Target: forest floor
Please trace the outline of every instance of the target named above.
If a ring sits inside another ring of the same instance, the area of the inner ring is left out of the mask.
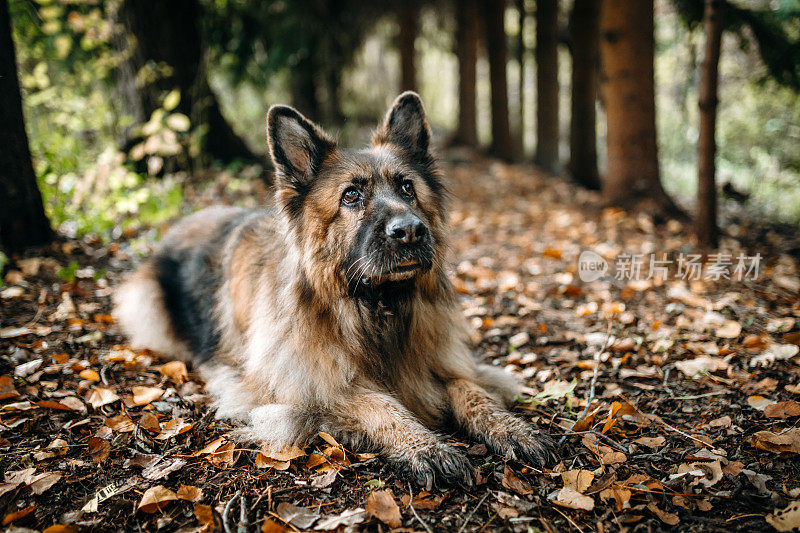
[[[733,256],[727,278],[713,279],[726,258],[711,258],[698,279],[682,280],[676,260],[692,249],[687,228],[675,221],[656,226],[647,215],[602,208],[599,196],[525,166],[511,166],[452,153],[445,167],[452,186],[452,273],[475,343],[477,357],[519,374],[530,390],[515,410],[556,437],[562,462],[546,472],[487,453],[484,446],[457,441],[480,474],[477,487],[424,492],[400,479],[380,457],[344,448],[324,433],[307,447],[273,457],[229,441],[231,426],[214,419],[200,379],[191,368],[126,346],[109,315],[111,290],[135,263],[128,241],[64,240],[14,263],[0,291],[0,518],[1,526],[42,530],[199,531],[227,530],[268,532],[354,528],[376,531],[596,531],[621,530],[768,531],[800,525],[800,284],[797,236],[740,218],[728,225],[723,247]],[[265,196],[264,186],[226,187],[228,177],[220,172],[213,185],[197,192],[187,185],[187,208]],[[581,281],[578,256],[590,249],[609,261],[609,270],[597,281]],[[739,281],[735,269],[738,254],[761,255],[758,274]],[[665,275],[649,279],[650,255],[670,262]],[[640,275],[626,266],[625,254],[644,254]]]

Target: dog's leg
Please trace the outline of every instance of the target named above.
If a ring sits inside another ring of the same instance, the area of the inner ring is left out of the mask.
[[[356,446],[366,442],[376,447],[386,458],[400,466],[404,474],[428,491],[436,484],[459,484],[471,486],[474,480],[474,470],[468,460],[453,447],[443,442],[436,434],[425,427],[395,398],[387,394],[366,391],[354,394],[331,411],[330,421],[322,426],[324,430],[335,435],[351,445]]]
[[[445,384],[455,421],[471,436],[482,441],[494,452],[537,466],[543,466],[551,463],[555,457],[551,439],[545,434],[536,430],[528,423],[507,411],[497,400],[484,389],[469,379],[454,379]]]

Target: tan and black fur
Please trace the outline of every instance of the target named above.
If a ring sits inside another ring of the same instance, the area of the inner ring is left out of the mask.
[[[262,210],[210,208],[190,216],[173,227],[156,253],[116,292],[116,317],[133,344],[198,362],[217,401],[217,416],[239,420],[241,437],[279,447],[303,441],[322,429],[354,447],[371,446],[402,467],[415,481],[429,488],[435,483],[472,483],[473,471],[465,457],[442,440],[438,431],[454,427],[496,451],[538,465],[552,458],[547,438],[503,407],[515,397],[517,383],[503,371],[476,364],[470,352],[464,321],[443,264],[447,235],[444,185],[430,152],[430,132],[419,96],[406,92],[397,99],[373,138],[372,148],[353,152],[340,149],[332,139],[292,108],[276,105],[268,113],[268,138],[276,170],[276,207]]]

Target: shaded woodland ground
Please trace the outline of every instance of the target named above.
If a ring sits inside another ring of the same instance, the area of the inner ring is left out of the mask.
[[[445,165],[453,196],[451,213],[453,278],[472,329],[476,357],[507,368],[523,378],[530,392],[515,410],[559,439],[562,463],[545,473],[486,453],[485,446],[460,443],[480,473],[478,486],[423,493],[400,478],[379,458],[344,448],[323,435],[307,448],[279,457],[266,457],[255,447],[238,447],[227,439],[231,427],[214,419],[198,375],[153,353],[135,352],[124,344],[109,315],[110,291],[136,262],[127,241],[64,240],[29,254],[5,275],[0,312],[0,470],[0,515],[4,527],[67,530],[171,531],[254,530],[269,531],[354,529],[422,531],[651,531],[655,530],[764,531],[799,524],[797,507],[778,517],[772,514],[800,497],[800,314],[797,234],[732,215],[721,248],[731,253],[762,254],[761,271],[755,281],[715,280],[678,281],[670,270],[668,280],[619,281],[612,275],[584,284],[577,275],[578,255],[594,249],[612,263],[621,254],[690,252],[689,228],[675,221],[656,226],[648,216],[602,207],[600,196],[528,166],[513,166],[451,150]],[[270,192],[257,180],[229,188],[231,176],[223,171],[209,184],[186,184],[185,205],[193,210],[211,203],[264,200]]]

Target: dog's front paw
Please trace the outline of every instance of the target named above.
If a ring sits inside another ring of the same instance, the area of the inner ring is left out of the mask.
[[[475,483],[475,470],[466,457],[458,452],[454,447],[442,443],[438,443],[433,445],[429,445],[413,453],[408,457],[400,461],[407,477],[426,490],[431,490],[435,485],[439,486],[444,485],[453,486],[460,485],[470,487]]]
[[[493,452],[535,467],[546,467],[555,464],[558,460],[555,442],[548,434],[534,429],[520,420],[518,424],[511,424],[503,431],[497,433],[488,439],[489,447]]]

